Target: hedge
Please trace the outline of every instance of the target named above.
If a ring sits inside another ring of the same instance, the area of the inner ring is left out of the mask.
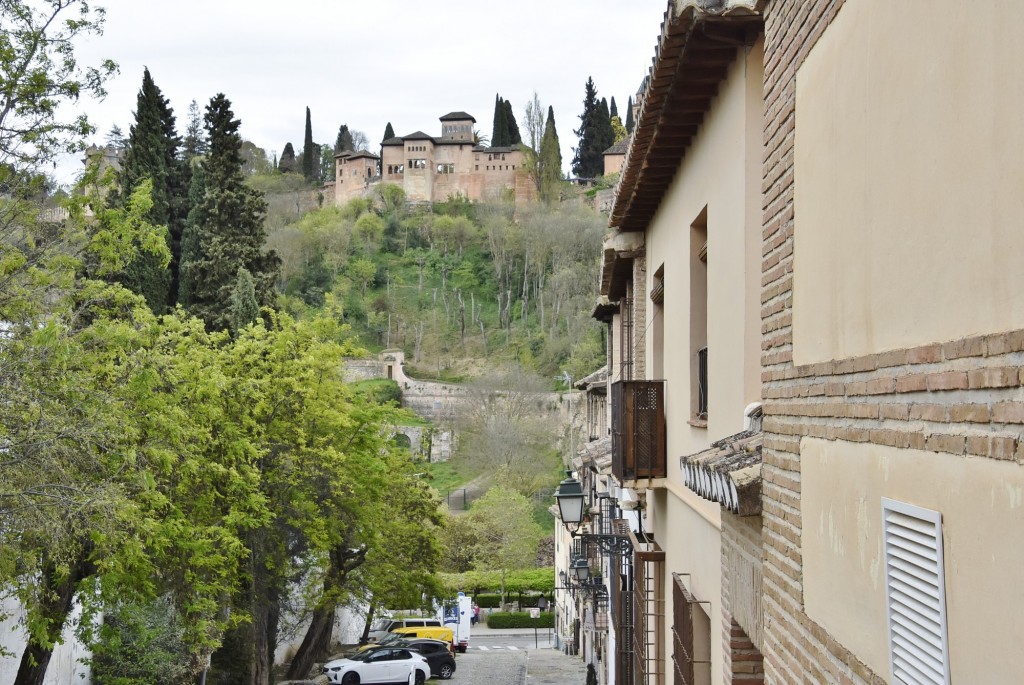
[[[535,619],[531,617],[529,612],[493,612],[488,615],[486,620],[488,628],[492,629],[511,628],[554,628],[554,614],[551,612],[541,612],[538,618]]]
[[[494,594],[488,594],[482,593],[474,596],[473,600],[480,608],[496,608],[500,606],[500,595]]]
[[[447,573],[439,573],[439,578],[447,594],[453,595],[460,590],[473,596],[486,592],[491,593],[497,592],[501,587],[501,573],[497,571],[469,571],[461,574]],[[553,567],[544,567],[509,571],[506,575],[505,589],[507,597],[523,593],[543,592],[550,595],[555,586],[555,575]]]

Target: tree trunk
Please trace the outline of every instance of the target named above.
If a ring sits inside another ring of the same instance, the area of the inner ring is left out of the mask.
[[[254,685],[267,685],[271,684],[274,654],[276,650],[277,634],[279,611],[276,597],[268,597],[264,600],[260,600],[253,610],[254,648],[250,682]]]
[[[301,680],[310,676],[310,671],[315,663],[325,661],[333,634],[333,628],[335,616],[335,607],[316,608],[313,612],[311,625],[307,631],[301,644],[287,671],[286,678],[292,680]]]
[[[337,602],[326,598],[323,605],[314,609],[311,624],[287,672],[287,679],[302,679],[307,677],[314,662],[325,661],[330,646]],[[348,540],[336,546],[329,553],[330,563],[325,580],[325,593],[345,587],[348,574],[364,562],[366,551],[364,546],[354,550]]]
[[[46,634],[43,642],[30,638],[23,653],[18,672],[12,685],[43,685],[47,669],[54,647],[47,646],[56,642],[62,633],[67,617],[71,610],[76,589],[80,581],[92,573],[92,565],[81,556],[76,561],[65,579],[56,582],[57,564],[47,556],[41,573],[40,604],[40,612],[46,621]]]
[[[367,644],[369,641],[369,634],[374,618],[374,607],[372,599],[369,607],[360,640],[360,644]]]

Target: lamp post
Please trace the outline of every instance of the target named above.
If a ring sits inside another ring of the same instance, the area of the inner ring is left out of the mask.
[[[560,517],[566,529],[573,538],[579,537],[585,544],[595,543],[603,554],[627,555],[633,553],[633,546],[628,536],[615,534],[585,533],[576,533],[583,520],[586,497],[580,481],[567,472],[567,478],[562,481],[557,488],[554,496],[559,507]]]
[[[573,535],[583,519],[584,503],[585,498],[581,482],[572,476],[570,471],[567,471],[567,477],[559,484],[554,496],[559,508],[560,517],[567,530]]]

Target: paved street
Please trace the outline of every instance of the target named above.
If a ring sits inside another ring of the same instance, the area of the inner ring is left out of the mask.
[[[561,651],[546,648],[536,649],[479,649],[472,649],[457,657],[457,672],[449,682],[453,684],[522,685],[582,685],[585,681],[585,666],[580,659],[564,655]]]

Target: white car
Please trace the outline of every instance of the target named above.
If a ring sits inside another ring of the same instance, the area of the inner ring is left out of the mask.
[[[352,685],[386,683],[394,683],[404,685],[423,685],[430,676],[429,665],[423,656],[405,648],[384,648],[358,653],[348,658],[334,660],[324,664],[323,671],[330,683],[340,685]]]

